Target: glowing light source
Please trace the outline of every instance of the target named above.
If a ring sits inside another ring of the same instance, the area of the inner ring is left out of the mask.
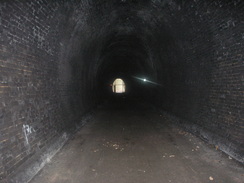
[[[134,76],[132,76],[133,78],[143,81],[143,82],[152,84],[156,85],[161,86],[161,84],[145,79],[147,78],[142,78]]]
[[[119,78],[115,79],[115,80],[112,85],[112,91],[115,93],[125,93],[125,84],[123,80]]]

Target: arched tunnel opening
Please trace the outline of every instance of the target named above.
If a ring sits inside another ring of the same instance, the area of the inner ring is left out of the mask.
[[[243,99],[244,3],[240,0],[227,1],[223,0],[214,1],[156,0],[87,0],[57,1],[39,0],[33,1],[1,0],[0,8],[0,182],[119,182],[235,182],[239,183],[243,181],[244,144]],[[125,84],[125,92],[117,94],[111,89],[116,78],[121,78]]]

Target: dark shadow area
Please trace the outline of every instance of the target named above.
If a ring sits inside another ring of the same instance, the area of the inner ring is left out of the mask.
[[[72,134],[72,129],[74,131],[84,124],[83,118],[88,113],[104,102],[111,105],[110,110],[124,111],[136,108],[137,103],[154,107],[163,114],[166,113],[176,117],[176,124],[204,140],[240,162],[244,163],[243,93],[243,32],[244,2],[239,0],[228,1],[222,0],[215,1],[159,0],[84,0],[80,1],[16,0],[9,1],[3,0],[0,3],[0,155],[0,181],[8,182],[20,171],[27,176],[23,182],[30,179],[32,175],[38,172],[50,157],[41,158],[41,154],[55,154]],[[111,85],[116,78],[122,78],[126,85],[126,92],[122,94],[113,94]],[[36,168],[22,169],[22,166],[32,160],[37,162]],[[143,108],[140,113],[144,116]]]

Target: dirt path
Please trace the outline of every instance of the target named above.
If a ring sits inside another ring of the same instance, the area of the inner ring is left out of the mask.
[[[244,169],[233,160],[230,160],[226,155],[207,145],[192,135],[171,125],[165,118],[145,105],[136,103],[132,104],[123,104],[122,101],[120,106],[113,104],[109,104],[97,110],[92,121],[82,128],[64,147],[52,160],[30,183],[171,183],[205,183],[209,182],[224,183],[244,183]]]

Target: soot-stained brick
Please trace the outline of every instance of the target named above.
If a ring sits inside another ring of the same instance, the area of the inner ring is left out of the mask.
[[[204,134],[204,139],[217,145],[224,151],[241,161],[244,153],[243,144],[243,118],[241,114],[243,110],[243,64],[244,36],[243,32],[244,2],[237,0],[229,2],[223,0],[217,1],[186,1],[174,0],[170,1],[160,0],[131,1],[119,2],[115,0],[100,2],[92,0],[82,1],[50,1],[46,0],[28,1],[17,0],[11,1],[2,0],[0,4],[0,120],[0,179],[6,181],[25,162],[47,146],[53,139],[74,126],[81,118],[82,114],[90,109],[108,95],[108,85],[102,84],[108,82],[118,74],[125,77],[130,95],[140,96],[161,108],[174,114],[180,118],[183,126],[192,126],[191,132],[201,133],[196,128],[209,132]],[[145,76],[159,84],[157,86],[137,84],[130,76]]]

